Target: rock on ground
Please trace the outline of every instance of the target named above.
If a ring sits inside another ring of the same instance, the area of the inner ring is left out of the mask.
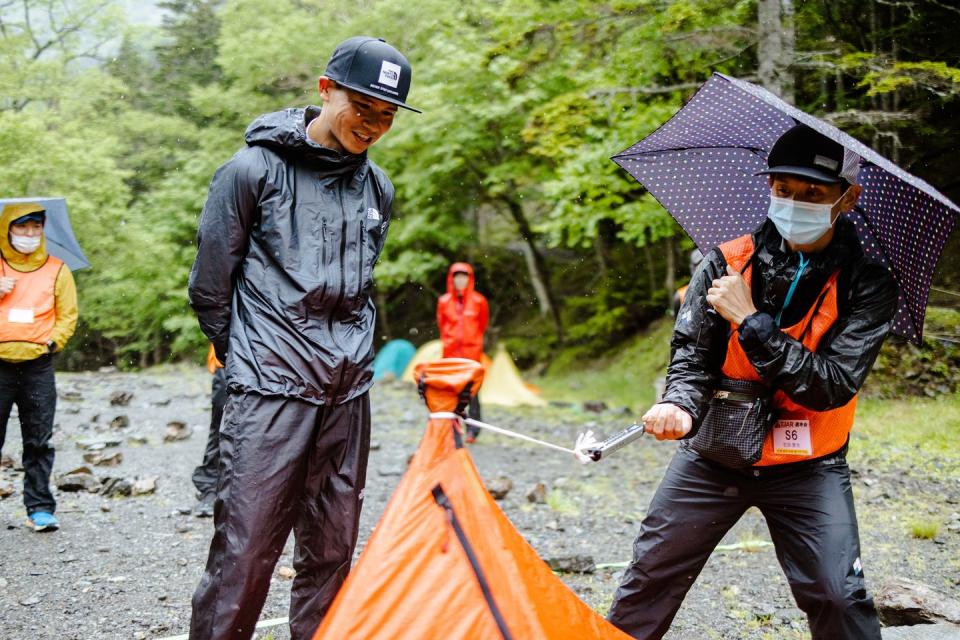
[[[890,627],[882,629],[882,636],[883,640],[960,640],[960,626],[947,623],[940,624],[925,624],[913,626]]]
[[[893,626],[910,625],[927,625],[944,621],[960,626],[960,602],[924,584],[901,577],[895,577],[884,582],[879,588],[875,596],[875,602],[883,623]]]

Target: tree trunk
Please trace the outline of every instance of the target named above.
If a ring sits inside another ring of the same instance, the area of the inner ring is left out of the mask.
[[[650,243],[648,240],[643,246],[645,260],[648,280],[648,296],[652,299],[657,289],[655,266],[655,261],[650,247]]]
[[[520,204],[510,199],[503,199],[504,202],[517,225],[519,234],[524,242],[523,246],[524,256],[530,279],[539,303],[541,315],[550,316],[553,321],[558,341],[562,342],[564,338],[563,327],[550,284],[550,277],[549,270],[542,255],[535,244],[532,231]]]
[[[795,101],[795,75],[791,68],[795,60],[796,41],[795,18],[793,0],[780,0],[782,12],[781,19],[782,44],[779,73],[781,85],[781,98],[792,105]]]
[[[795,33],[793,0],[758,0],[758,76],[762,86],[791,104],[795,96],[795,84],[792,72],[789,68],[794,59],[795,45]]]
[[[669,235],[665,240],[666,244],[666,271],[664,283],[667,293],[667,300],[670,300],[676,288],[675,283],[675,275],[676,267],[674,237]]]
[[[608,269],[608,263],[606,255],[606,248],[604,242],[599,233],[597,233],[594,237],[592,242],[595,256],[597,260],[599,278],[602,279],[606,277]]]
[[[382,335],[388,340],[392,339],[392,335],[388,319],[387,310],[388,306],[386,296],[383,290],[376,288],[374,292],[374,296],[377,313],[377,318],[381,327]]]

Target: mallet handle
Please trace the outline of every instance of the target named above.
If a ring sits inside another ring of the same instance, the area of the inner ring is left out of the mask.
[[[609,437],[595,447],[585,449],[584,451],[593,461],[598,461],[639,438],[645,433],[643,424],[639,423],[634,423],[622,431]]]

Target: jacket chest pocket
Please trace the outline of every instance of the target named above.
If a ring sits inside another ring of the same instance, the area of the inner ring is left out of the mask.
[[[312,232],[316,240],[311,249],[314,258],[313,271],[309,276],[310,291],[303,298],[309,309],[316,310],[321,308],[328,303],[328,298],[332,295],[336,295],[336,265],[330,261],[335,254],[331,245],[334,240],[334,230],[324,217],[319,217],[315,223]]]
[[[367,294],[373,283],[373,269],[378,258],[382,231],[379,221],[363,218],[359,222],[357,243],[358,259],[358,288],[355,299],[359,300]]]

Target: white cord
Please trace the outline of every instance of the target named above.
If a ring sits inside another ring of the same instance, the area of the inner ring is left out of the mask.
[[[470,418],[464,418],[453,412],[431,412],[428,416],[432,419],[449,419],[456,420],[463,423],[490,431],[530,442],[549,448],[568,453],[575,454],[574,450],[550,443],[513,431],[492,425]]]

